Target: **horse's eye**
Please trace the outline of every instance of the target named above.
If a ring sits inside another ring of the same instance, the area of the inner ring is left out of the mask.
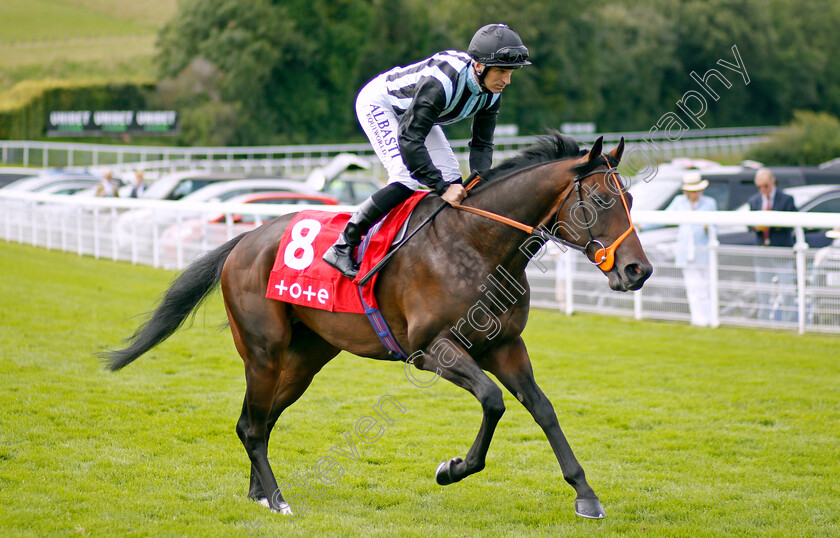
[[[599,194],[592,195],[593,202],[599,207],[603,209],[607,209],[611,206],[610,202],[603,196]]]

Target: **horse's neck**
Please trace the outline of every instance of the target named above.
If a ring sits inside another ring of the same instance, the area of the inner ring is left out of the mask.
[[[490,184],[474,196],[466,198],[469,205],[495,213],[535,228],[547,220],[555,206],[561,193],[567,188],[571,180],[571,176],[568,172],[568,163],[556,162],[535,167],[501,180],[496,184]],[[466,232],[476,239],[476,246],[486,251],[492,262],[517,270],[523,270],[529,259],[523,252],[534,252],[535,248],[521,248],[530,239],[528,235],[509,226],[481,217],[468,219]]]

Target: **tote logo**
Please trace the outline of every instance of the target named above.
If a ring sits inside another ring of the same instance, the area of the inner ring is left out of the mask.
[[[48,128],[47,135],[52,136],[97,136],[111,134],[146,134],[165,135],[178,134],[179,130],[178,120],[179,116],[177,111],[144,111],[122,110],[104,110],[102,111],[51,111],[48,118]]]

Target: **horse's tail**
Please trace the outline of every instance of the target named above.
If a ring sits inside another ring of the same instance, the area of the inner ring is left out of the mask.
[[[154,311],[150,312],[146,321],[125,341],[130,343],[125,349],[105,351],[99,355],[107,360],[107,368],[113,371],[121,369],[166,339],[179,329],[187,318],[207,297],[220,281],[224,263],[233,249],[246,234],[242,234],[196,260],[177,278],[163,295]]]

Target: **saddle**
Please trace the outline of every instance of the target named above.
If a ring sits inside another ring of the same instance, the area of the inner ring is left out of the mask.
[[[268,282],[266,297],[289,303],[334,312],[365,313],[367,309],[379,307],[373,292],[377,274],[363,287],[346,278],[322,261],[321,256],[333,244],[348,222],[351,214],[312,210],[305,210],[297,214],[285,229]],[[405,234],[409,217],[419,202],[429,193],[420,191],[391,212],[371,229],[358,249],[361,266],[359,274],[362,278],[374,267]]]

